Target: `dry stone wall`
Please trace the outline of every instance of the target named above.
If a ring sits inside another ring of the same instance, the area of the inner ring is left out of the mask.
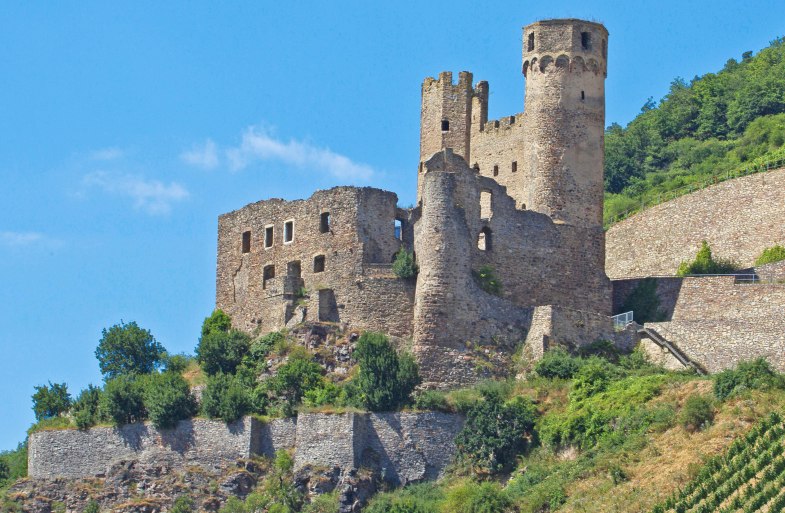
[[[785,242],[785,169],[783,169],[729,180],[650,208],[612,226],[606,233],[606,271],[611,278],[637,277],[675,274],[680,262],[694,259],[703,239],[709,243],[715,256],[732,259],[742,266],[751,267],[763,249]]]

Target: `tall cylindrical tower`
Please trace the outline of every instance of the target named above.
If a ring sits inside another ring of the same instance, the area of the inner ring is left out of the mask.
[[[542,20],[523,28],[523,73],[526,78],[524,152],[527,162],[524,167],[527,186],[527,208],[549,215],[555,222],[602,230],[605,102],[604,84],[606,72],[608,31],[601,24],[576,19]]]

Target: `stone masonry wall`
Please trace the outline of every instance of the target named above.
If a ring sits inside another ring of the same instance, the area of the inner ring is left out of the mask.
[[[291,421],[277,419],[266,425],[248,417],[228,425],[222,422],[202,419],[183,420],[172,430],[157,430],[148,423],[126,425],[119,428],[98,427],[87,430],[64,430],[40,431],[31,435],[28,444],[28,473],[32,478],[83,477],[102,475],[113,464],[123,460],[135,460],[180,466],[195,465],[210,469],[216,469],[257,452],[266,453],[294,445],[294,431]]]
[[[732,259],[743,266],[751,267],[763,249],[778,244],[785,244],[785,169],[783,169],[729,180],[650,208],[612,226],[606,233],[606,271],[611,278],[619,278],[664,275],[674,275],[680,263],[694,258],[703,239],[709,243],[715,256]]]

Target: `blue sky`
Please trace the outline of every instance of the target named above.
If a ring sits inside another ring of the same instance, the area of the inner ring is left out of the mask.
[[[445,70],[474,72],[475,80],[489,80],[491,119],[522,111],[524,81],[520,72],[521,26],[543,18],[576,17],[602,21],[610,31],[606,121],[627,123],[651,95],[659,100],[673,79],[719,70],[728,58],[760,49],[785,32],[785,1],[622,1],[372,2],[21,2],[8,0],[0,4],[0,170],[2,178],[0,193],[0,449],[13,449],[33,420],[30,397],[36,384],[66,381],[72,393],[101,380],[93,353],[103,327],[132,319],[150,330],[170,352],[193,352],[203,317],[213,308],[217,215],[267,197],[307,198],[314,189],[343,184],[371,185],[396,191],[403,205],[414,202],[421,80]]]

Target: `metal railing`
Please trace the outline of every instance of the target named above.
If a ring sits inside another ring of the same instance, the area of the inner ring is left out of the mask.
[[[605,229],[609,228],[614,224],[626,219],[632,215],[651,207],[677,198],[678,197],[688,194],[725,181],[734,178],[779,169],[785,166],[785,156],[756,166],[746,167],[728,171],[710,176],[707,180],[689,184],[670,191],[666,191],[650,198],[640,198],[640,204],[616,215],[609,219],[605,224]]]
[[[626,327],[626,326],[633,321],[633,311],[629,311],[623,313],[612,316],[613,323],[615,329],[622,329]]]

